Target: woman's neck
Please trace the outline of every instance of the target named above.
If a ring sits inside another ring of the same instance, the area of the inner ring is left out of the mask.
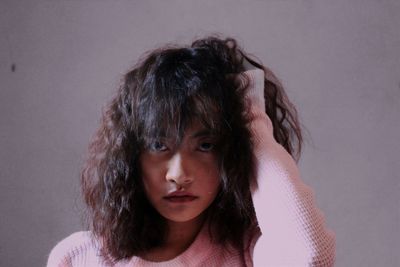
[[[201,215],[191,220],[186,222],[175,222],[167,220],[167,228],[166,237],[163,245],[150,250],[140,256],[142,258],[149,261],[161,262],[170,260],[176,257],[185,251],[193,242],[196,238],[202,227],[206,216]]]
[[[178,248],[181,247],[184,251],[193,242],[200,230],[204,222],[203,216],[200,216],[188,222],[176,222],[168,221],[168,230],[166,239],[165,246]]]

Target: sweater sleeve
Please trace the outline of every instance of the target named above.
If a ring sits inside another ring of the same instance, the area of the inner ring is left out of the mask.
[[[80,231],[72,234],[58,243],[51,251],[47,263],[47,267],[73,267],[96,266],[104,266],[102,262],[97,249],[93,242],[92,243],[90,232],[84,231]]]
[[[335,258],[335,234],[325,226],[324,216],[316,204],[313,190],[300,179],[299,169],[291,155],[273,138],[273,124],[265,112],[264,99],[264,71],[260,69],[245,71],[242,75],[248,75],[250,82],[246,92],[250,105],[250,111],[253,118],[249,126],[253,139],[258,187],[253,194],[253,201],[259,226],[262,234],[257,241],[253,253],[253,262],[255,266],[333,266]]]

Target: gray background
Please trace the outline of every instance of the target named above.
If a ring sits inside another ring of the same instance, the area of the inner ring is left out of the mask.
[[[327,225],[337,233],[337,266],[399,266],[399,197],[400,105],[400,1],[305,1],[231,1],[186,1],[182,0],[156,1],[90,1],[86,0],[42,1],[0,1],[0,128],[0,266],[43,266],[51,249],[57,242],[73,232],[82,229],[79,173],[89,139],[97,127],[102,107],[115,90],[121,76],[143,52],[167,42],[185,43],[208,33],[218,32],[237,38],[246,50],[256,55],[280,77],[290,98],[298,108],[302,124],[309,130],[305,132],[305,149],[299,165],[303,180],[315,190],[318,205],[325,214]],[[13,63],[16,71],[10,71]]]

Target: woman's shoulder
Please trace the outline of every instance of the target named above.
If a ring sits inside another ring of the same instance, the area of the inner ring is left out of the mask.
[[[61,267],[80,266],[75,263],[85,260],[84,261],[94,256],[97,257],[98,253],[98,247],[93,235],[90,231],[80,231],[72,234],[57,243],[55,247],[51,251],[47,263],[47,267]]]

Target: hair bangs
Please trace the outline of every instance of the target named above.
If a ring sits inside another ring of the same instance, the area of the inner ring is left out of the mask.
[[[144,98],[139,108],[138,116],[139,120],[141,141],[145,144],[153,140],[158,140],[164,138],[171,139],[178,144],[181,142],[186,129],[196,122],[200,123],[209,131],[218,136],[222,135],[223,130],[222,101],[219,97],[215,95],[216,89],[219,85],[215,83],[211,85],[210,83],[202,81],[195,76],[191,79],[185,78],[185,84],[175,77],[177,79],[162,79],[146,90],[148,93],[148,98]]]

